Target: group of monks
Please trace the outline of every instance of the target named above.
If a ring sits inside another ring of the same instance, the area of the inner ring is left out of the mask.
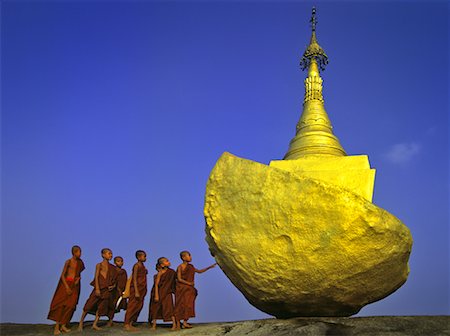
[[[102,329],[97,325],[101,316],[108,317],[108,326],[112,326],[115,313],[125,310],[124,329],[128,331],[139,330],[134,325],[143,307],[145,297],[147,293],[147,270],[144,264],[147,258],[145,250],[137,250],[135,254],[137,261],[133,266],[131,275],[128,279],[126,270],[122,268],[124,263],[123,258],[119,256],[114,257],[114,266],[110,262],[113,257],[112,249],[105,248],[101,250],[102,261],[96,265],[94,280],[89,284],[94,287],[84,306],[78,329],[79,331],[83,331],[83,323],[87,314],[96,315],[92,328],[96,330]],[[156,329],[156,322],[159,318],[166,322],[172,322],[172,331],[192,327],[188,322],[189,318],[195,317],[195,301],[197,294],[194,281],[195,273],[202,273],[216,266],[216,263],[203,269],[197,269],[191,264],[192,256],[188,251],[181,251],[180,256],[182,262],[175,271],[170,268],[171,264],[167,258],[162,257],[157,260],[153,286],[151,292],[148,321],[151,329]],[[72,257],[65,262],[56,290],[51,303],[48,319],[55,321],[54,335],[58,335],[62,332],[70,332],[68,326],[77,306],[80,294],[80,286],[81,272],[86,268],[81,258],[81,248],[77,246],[72,246]]]

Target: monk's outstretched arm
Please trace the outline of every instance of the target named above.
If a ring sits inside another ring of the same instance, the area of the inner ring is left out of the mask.
[[[70,295],[72,291],[71,290],[67,283],[65,276],[70,263],[70,262],[68,259],[65,263],[60,277],[63,284],[65,288],[68,295]]]
[[[213,264],[203,269],[197,270],[199,269],[195,269],[195,272],[198,273],[203,273],[207,271],[212,268],[213,268],[218,264],[216,263],[214,264]]]
[[[132,273],[134,287],[135,289],[135,297],[140,298],[140,294],[138,289],[137,280],[137,276],[138,266],[136,265],[134,265],[133,270],[133,275]]]
[[[98,279],[100,272],[100,264],[97,264],[96,266],[94,282],[95,282],[95,294],[98,296],[100,296],[100,294],[99,279]]]
[[[181,272],[181,267],[180,265],[177,269],[177,281],[184,284],[192,286],[194,286],[194,282],[189,282],[183,279],[182,278],[182,274],[181,276],[182,270]]]

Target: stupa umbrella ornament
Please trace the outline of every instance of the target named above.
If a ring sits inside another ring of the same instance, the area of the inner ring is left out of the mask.
[[[310,20],[312,32],[310,42],[301,59],[300,64],[301,69],[304,70],[308,68],[312,59],[315,59],[321,71],[323,71],[328,63],[328,57],[325,52],[320,46],[317,41],[316,32],[316,26],[318,22],[316,15],[316,10],[313,6],[312,12],[312,16]]]

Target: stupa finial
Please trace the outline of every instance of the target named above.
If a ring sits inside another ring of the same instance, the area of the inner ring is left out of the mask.
[[[312,15],[310,20],[312,32],[310,42],[307,48],[304,53],[300,62],[301,69],[304,70],[308,68],[311,62],[312,58],[316,59],[318,65],[321,70],[325,70],[325,68],[328,63],[328,57],[325,52],[320,46],[317,41],[316,32],[316,26],[318,22],[316,15],[316,9],[314,6],[312,9]]]
[[[312,31],[315,31],[316,29],[316,25],[318,21],[317,22],[316,15],[316,9],[314,6],[312,9],[312,16],[310,20],[311,24]]]

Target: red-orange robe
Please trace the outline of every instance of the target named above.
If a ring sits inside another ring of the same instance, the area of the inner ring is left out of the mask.
[[[175,316],[178,321],[188,319],[195,316],[195,300],[198,293],[196,288],[192,286],[177,282],[176,286],[175,297]],[[181,273],[181,278],[186,281],[190,282],[194,282],[195,272],[195,268],[192,264],[188,264],[185,268]]]
[[[117,271],[115,266],[108,263],[108,270],[106,278],[100,273],[98,276],[98,281],[100,292],[100,296],[97,296],[95,292],[95,279],[90,283],[94,288],[85,304],[83,309],[84,311],[94,315],[98,313],[99,316],[108,316],[113,303],[112,291],[108,287],[116,285],[117,281]]]
[[[137,269],[137,275],[136,280],[139,293],[141,297],[137,298],[135,295],[136,290],[134,286],[134,278],[131,279],[130,291],[130,295],[124,321],[125,324],[130,324],[136,322],[141,311],[143,307],[144,299],[147,292],[147,270],[143,263],[138,262],[133,266],[132,277],[134,276],[134,270]]]
[[[159,301],[157,302],[154,301],[155,291],[155,285],[153,285],[150,301],[149,316],[149,321],[157,320],[158,319],[162,319],[166,322],[171,321],[174,314],[173,293],[175,293],[176,279],[176,273],[173,269],[169,268],[161,275],[158,288],[159,296]],[[154,284],[156,281],[157,274],[154,277]]]
[[[155,292],[155,286],[157,275],[156,273],[153,277],[153,285],[151,290],[150,299],[149,310],[148,321],[149,323],[153,321],[153,317],[152,319],[154,309],[153,305]],[[161,316],[162,317],[157,317],[160,319],[163,317]]]
[[[75,273],[75,278],[73,279],[67,277],[67,274],[63,274],[69,287],[72,291],[71,295],[66,294],[66,289],[61,279],[60,278],[50,306],[50,310],[48,315],[48,319],[52,320],[58,323],[65,324],[69,323],[76,309],[79,300],[80,292],[80,281],[79,281],[81,273],[85,268],[83,261],[78,258]],[[78,282],[75,286],[75,282],[78,278]],[[70,262],[70,258],[69,260],[65,262]]]
[[[111,307],[109,314],[109,318],[112,319],[115,313],[121,312],[119,311],[121,310],[126,310],[127,308],[127,299],[123,297],[119,305],[116,310],[116,307],[118,300],[124,291],[126,286],[127,280],[127,274],[126,270],[115,266],[116,267],[117,275],[117,285],[114,289],[112,293],[112,298],[113,304]]]

